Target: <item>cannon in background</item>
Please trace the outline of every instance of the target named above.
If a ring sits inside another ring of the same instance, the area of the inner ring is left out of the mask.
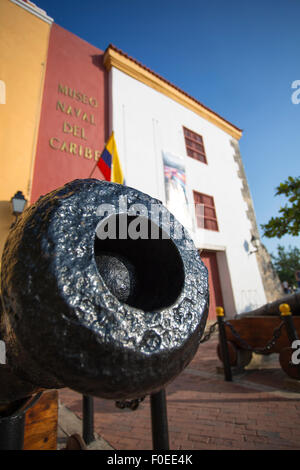
[[[92,179],[73,181],[41,198],[23,213],[9,234],[2,257],[1,290],[3,310],[1,317],[1,337],[6,343],[7,365],[0,365],[0,403],[4,404],[34,394],[43,389],[68,387],[83,394],[112,399],[134,398],[160,390],[170,382],[186,367],[196,352],[206,323],[208,308],[208,280],[207,271],[188,235],[177,239],[174,235],[176,220],[157,200],[132,188]],[[96,232],[107,216],[98,209],[105,203],[113,206],[116,225],[135,223],[136,217],[129,208],[138,203],[147,208],[148,215],[144,215],[149,230],[154,229],[159,236],[154,239],[135,239],[118,237],[104,240],[98,238]],[[159,207],[162,215],[157,222],[152,222],[154,207]],[[120,199],[127,197],[128,213],[120,211]],[[164,236],[170,226],[171,232],[169,239]],[[165,225],[164,216],[170,223]]]
[[[300,316],[300,291],[292,294],[288,294],[274,301],[268,303],[254,310],[247,312],[241,313],[234,318],[239,318],[263,316],[280,316],[279,306],[284,303],[289,305],[293,313],[293,315]]]
[[[247,366],[251,362],[253,352],[262,355],[269,355],[275,353],[279,354],[279,360],[282,370],[291,378],[300,380],[300,368],[297,364],[293,364],[292,356],[295,351],[291,346],[294,340],[300,339],[300,292],[295,293],[286,295],[277,300],[268,303],[254,310],[239,314],[225,322],[225,326],[227,342],[227,347],[230,365],[239,369]],[[281,305],[288,305],[292,315],[283,315],[281,312]],[[217,345],[217,352],[220,360],[224,362],[220,344]]]

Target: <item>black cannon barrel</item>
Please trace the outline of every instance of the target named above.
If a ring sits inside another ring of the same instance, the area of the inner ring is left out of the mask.
[[[92,179],[74,181],[42,197],[19,217],[7,239],[2,258],[1,291],[3,310],[1,321],[1,336],[6,343],[7,366],[20,382],[33,389],[69,387],[83,394],[113,399],[133,398],[158,391],[175,378],[191,360],[196,352],[206,323],[208,308],[208,280],[207,271],[190,237],[169,211],[157,200],[132,188]]]
[[[251,316],[280,316],[279,306],[284,303],[288,304],[290,307],[293,315],[300,315],[300,291],[295,293],[286,295],[274,301],[268,303],[254,310],[247,312],[242,313],[238,315],[239,319],[242,315],[244,317]]]

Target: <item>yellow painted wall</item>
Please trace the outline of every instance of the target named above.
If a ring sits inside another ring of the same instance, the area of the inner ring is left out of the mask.
[[[5,104],[0,104],[0,207],[4,208],[8,203],[17,190],[21,190],[27,200],[30,193],[30,181],[34,159],[39,120],[50,30],[51,25],[8,0],[0,0],[0,80],[5,83]],[[4,214],[9,212],[8,209],[0,211],[0,252],[9,223]]]

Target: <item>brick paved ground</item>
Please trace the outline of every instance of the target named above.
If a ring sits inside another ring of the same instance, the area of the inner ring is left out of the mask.
[[[233,377],[233,382],[225,382],[222,374],[217,371],[220,363],[216,355],[216,339],[212,339],[200,346],[196,356],[187,368],[167,389],[169,433],[171,449],[234,449],[300,449],[300,384],[288,379],[279,366],[277,356],[273,354],[262,370],[252,369]],[[95,413],[95,431],[99,434],[116,449],[152,449],[149,397],[148,396],[136,411],[120,410],[110,400],[94,399]],[[60,400],[81,418],[81,395],[64,388],[60,393]]]

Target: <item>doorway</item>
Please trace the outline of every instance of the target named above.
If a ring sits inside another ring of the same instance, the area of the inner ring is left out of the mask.
[[[216,307],[220,306],[224,307],[223,298],[221,288],[219,272],[216,253],[215,251],[204,250],[200,252],[200,256],[203,262],[208,269],[209,291],[210,296],[209,309],[208,321],[216,321]]]

